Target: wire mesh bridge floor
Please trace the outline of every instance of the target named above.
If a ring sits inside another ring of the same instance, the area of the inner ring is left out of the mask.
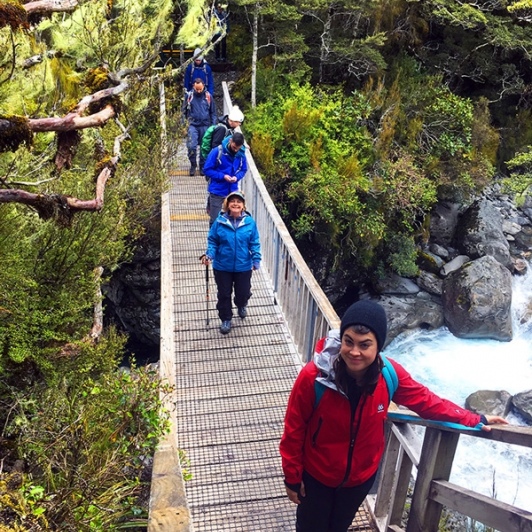
[[[189,166],[185,146],[177,147],[173,168],[169,171],[170,189],[170,222],[173,257],[162,257],[173,262],[175,339],[175,351],[177,359],[177,381],[178,443],[190,462],[185,467],[193,477],[185,486],[195,532],[266,531],[295,531],[295,506],[286,497],[278,448],[288,396],[301,364],[280,308],[276,305],[271,284],[264,269],[253,273],[251,297],[248,308],[248,317],[242,320],[234,313],[231,332],[224,336],[219,331],[220,322],[216,310],[216,288],[211,268],[207,287],[204,265],[200,265],[199,258],[205,251],[208,228],[208,217],[205,211],[207,194],[205,177],[188,175]],[[349,531],[373,531],[366,511],[360,510]]]

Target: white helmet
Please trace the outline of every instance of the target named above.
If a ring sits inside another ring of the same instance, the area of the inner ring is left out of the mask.
[[[242,112],[238,106],[234,105],[230,111],[228,115],[228,119],[232,121],[234,121],[242,123],[244,120],[244,116]]]

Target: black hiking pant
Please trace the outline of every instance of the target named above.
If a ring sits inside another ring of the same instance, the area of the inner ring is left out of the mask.
[[[326,486],[304,471],[303,478],[306,494],[305,498],[300,495],[301,504],[297,506],[296,532],[346,532],[360,506],[369,492],[374,482],[376,474],[362,484],[357,486],[344,488],[333,488]]]
[[[231,297],[234,287],[234,303],[239,308],[246,306],[251,294],[251,284],[252,270],[241,272],[229,272],[213,269],[218,292],[217,308],[219,317],[221,321],[232,320],[232,308]]]

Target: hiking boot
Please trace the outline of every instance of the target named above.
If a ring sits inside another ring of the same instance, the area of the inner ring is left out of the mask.
[[[242,319],[246,318],[247,314],[247,306],[243,306],[238,308],[238,314],[241,319]]]
[[[222,321],[222,323],[220,327],[220,332],[223,334],[227,334],[230,332],[231,328],[231,320],[224,320],[226,321]]]
[[[191,166],[189,171],[189,175],[192,176],[194,176],[196,172],[196,168],[195,166]]]

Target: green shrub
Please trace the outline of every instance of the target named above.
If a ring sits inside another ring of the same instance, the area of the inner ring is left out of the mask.
[[[18,457],[27,465],[24,480],[18,491],[19,508],[31,508],[31,514],[47,522],[52,529],[71,530],[116,530],[124,520],[138,516],[141,512],[138,497],[146,481],[142,477],[160,437],[168,429],[168,416],[163,410],[159,393],[160,385],[156,373],[145,368],[132,367],[130,371],[107,370],[95,375],[85,360],[80,376],[67,369],[64,379],[52,387],[37,384],[21,392],[14,389],[7,390],[15,400],[3,431],[8,438],[17,440]],[[106,354],[111,361],[116,361],[117,338],[102,342],[99,355],[101,360]],[[24,525],[23,510],[12,515],[11,526]],[[102,360],[99,370],[106,363]]]

